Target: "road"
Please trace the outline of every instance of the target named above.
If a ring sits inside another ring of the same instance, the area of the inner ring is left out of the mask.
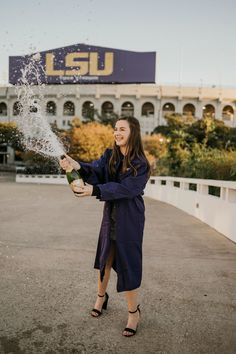
[[[146,198],[146,222],[143,252],[143,281],[140,289],[141,319],[137,334],[132,338],[126,338],[121,335],[127,319],[127,311],[124,293],[116,293],[116,272],[112,272],[108,292],[110,296],[108,307],[101,317],[95,319],[90,316],[90,311],[94,304],[96,296],[97,271],[93,269],[93,265],[102,213],[103,203],[92,197],[78,199],[74,197],[68,186],[18,184],[8,182],[0,182],[1,207],[0,213],[0,354],[37,354],[115,353],[142,354],[236,354],[236,247],[234,243],[205,224],[170,205]]]

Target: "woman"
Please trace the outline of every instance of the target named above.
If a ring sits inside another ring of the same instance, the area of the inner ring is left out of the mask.
[[[145,209],[142,196],[150,171],[150,166],[145,156],[141,139],[139,121],[133,117],[124,117],[117,120],[114,131],[114,144],[113,149],[107,149],[100,159],[91,163],[76,162],[67,155],[65,159],[60,161],[61,167],[66,170],[69,166],[77,169],[86,183],[85,187],[78,187],[73,183],[72,188],[77,197],[95,196],[101,201],[105,201],[103,216],[99,237],[94,268],[99,269],[98,278],[98,296],[91,314],[94,318],[102,315],[102,309],[107,309],[108,297],[106,291],[112,267],[117,272],[117,292],[125,292],[128,306],[128,323],[122,335],[129,337],[136,333],[140,315],[140,311],[137,299],[142,275],[142,246],[144,223],[145,218],[144,213]]]

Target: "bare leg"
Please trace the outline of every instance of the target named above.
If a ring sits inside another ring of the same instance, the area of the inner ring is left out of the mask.
[[[125,292],[127,302],[128,310],[129,311],[133,312],[137,310],[138,303],[137,302],[138,294],[138,290],[136,289],[134,290],[133,290]],[[131,314],[129,312],[128,317],[128,321],[126,327],[136,330],[138,322],[139,322],[139,311],[135,312],[137,313]],[[124,330],[123,335],[128,335],[126,336],[132,335],[132,333],[125,331]]]
[[[103,276],[103,280],[101,283],[100,276],[100,272],[98,272],[98,294],[100,295],[104,295],[106,291],[110,276],[111,269],[113,262],[115,254],[115,249],[114,245],[112,245],[108,259],[106,264],[104,278]],[[97,300],[96,300],[94,308],[100,311],[101,311],[103,303],[104,303],[105,297],[101,297],[97,296]],[[95,316],[97,316],[98,315],[94,312],[91,313]]]

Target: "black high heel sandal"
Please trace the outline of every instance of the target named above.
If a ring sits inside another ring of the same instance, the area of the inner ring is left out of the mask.
[[[137,323],[136,329],[134,329],[126,327],[123,332],[126,332],[124,331],[131,333],[131,335],[127,335],[123,334],[123,336],[127,337],[131,337],[135,335],[137,331],[138,325]],[[141,313],[139,306],[141,305],[138,305],[136,310],[132,312],[131,311],[127,311],[132,314],[133,314],[137,312],[138,310],[139,314],[140,317]]]
[[[105,300],[102,306],[102,309],[106,310],[107,308],[109,296],[106,292],[104,295],[100,295],[98,294],[99,297],[104,297],[105,295]],[[102,315],[102,311],[100,311],[94,308],[95,309],[92,309],[91,316],[94,317],[100,317],[98,316]],[[94,312],[98,315],[94,315],[92,312]]]

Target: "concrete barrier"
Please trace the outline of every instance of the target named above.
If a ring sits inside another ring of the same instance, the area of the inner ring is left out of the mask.
[[[16,174],[16,182],[19,183],[31,183],[50,184],[66,184],[68,183],[65,175],[32,175]]]
[[[215,229],[236,243],[236,182],[230,181],[224,181],[214,180],[171,177],[163,177],[159,176],[150,178],[145,190],[145,196],[168,203],[199,219]],[[65,175],[30,175],[16,174],[16,182],[21,183],[59,184],[62,185],[68,183]]]
[[[215,180],[199,179],[172,177],[159,177],[151,177],[145,189],[145,196],[147,196],[170,204],[201,220],[215,229],[236,243],[236,182]]]

